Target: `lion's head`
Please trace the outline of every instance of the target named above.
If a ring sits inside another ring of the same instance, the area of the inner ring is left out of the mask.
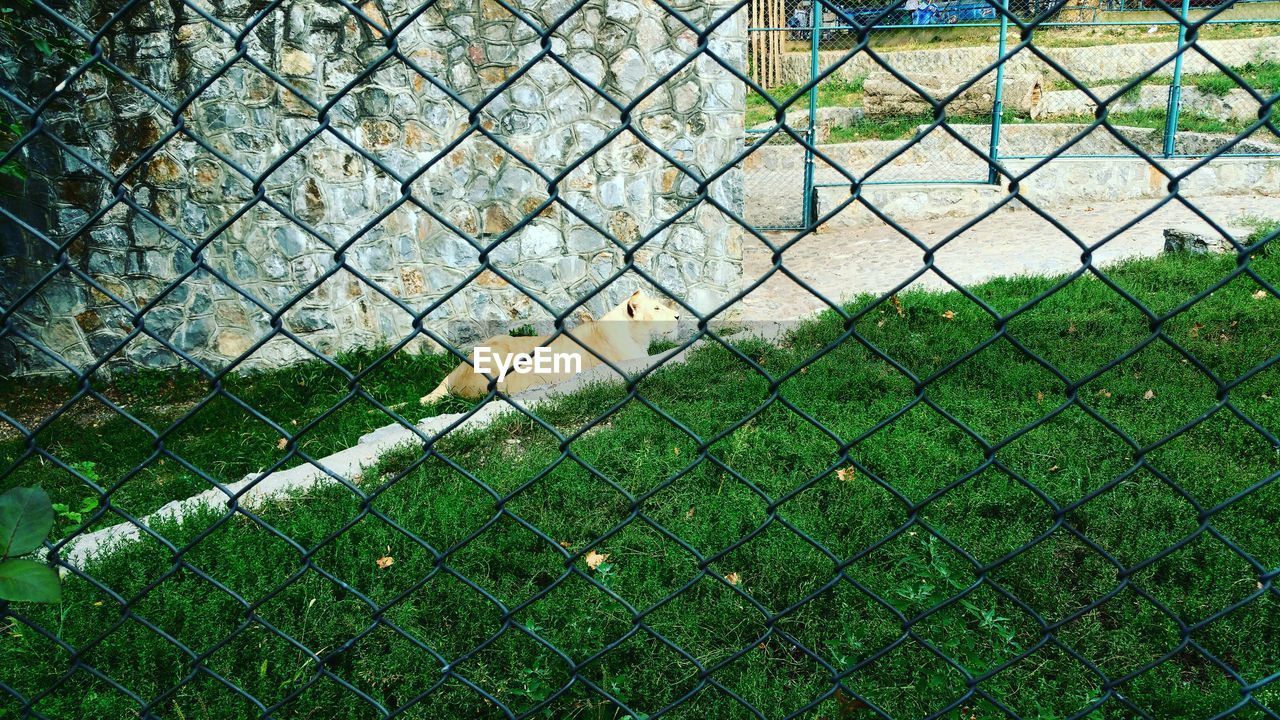
[[[625,304],[627,317],[633,321],[639,322],[650,326],[650,332],[657,334],[669,335],[675,333],[680,314],[670,306],[638,290],[628,298]]]

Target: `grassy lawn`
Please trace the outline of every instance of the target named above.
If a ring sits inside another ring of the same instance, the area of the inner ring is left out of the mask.
[[[1268,62],[1250,62],[1236,69],[1237,74],[1251,86],[1266,97],[1280,93],[1280,63]],[[1193,85],[1206,93],[1223,96],[1232,90],[1240,87],[1237,82],[1224,73],[1216,73],[1187,76],[1187,80]]]
[[[452,436],[437,447],[451,462],[408,449],[391,455],[359,481],[370,501],[327,489],[262,508],[259,517],[293,542],[244,517],[220,524],[182,556],[181,567],[154,542],[126,546],[88,568],[132,605],[71,578],[61,606],[18,608],[83,651],[82,658],[148,700],[181,683],[155,707],[164,718],[238,718],[259,712],[222,683],[233,683],[289,717],[372,717],[377,713],[336,679],[392,710],[428,693],[405,718],[500,717],[494,701],[547,718],[618,718],[624,714],[581,682],[569,686],[566,660],[581,664],[580,675],[645,714],[692,694],[669,718],[748,718],[730,691],[772,718],[795,711],[832,688],[831,668],[850,670],[843,684],[896,717],[921,717],[961,697],[967,679],[1013,662],[980,686],[1024,718],[1064,718],[1102,696],[1104,681],[1057,644],[1088,660],[1149,718],[1206,718],[1240,700],[1238,683],[1192,647],[1179,650],[1179,624],[1201,622],[1261,589],[1259,571],[1207,533],[1153,563],[1142,562],[1198,530],[1198,504],[1212,508],[1280,470],[1276,446],[1234,413],[1280,434],[1280,367],[1260,372],[1230,390],[1230,409],[1197,365],[1159,339],[1100,374],[1097,370],[1149,338],[1150,320],[1101,281],[1082,277],[1007,322],[1008,333],[1078,383],[1078,392],[1002,338],[917,391],[912,380],[867,349],[873,345],[925,379],[992,337],[993,318],[958,293],[912,292],[870,309],[856,325],[866,344],[849,340],[813,359],[842,335],[843,323],[832,314],[798,328],[781,344],[739,341],[740,351],[777,376],[804,365],[781,386],[781,396],[832,434],[769,397],[768,382],[730,352],[711,345],[645,381],[641,392],[688,428],[680,429],[633,401],[568,446],[531,420],[509,418],[484,431]],[[1236,379],[1277,353],[1280,300],[1239,277],[1163,323],[1162,331],[1223,380]],[[1186,634],[1251,684],[1280,670],[1280,599],[1270,584],[1263,596]],[[1189,256],[1132,261],[1108,269],[1109,278],[1158,313],[1168,313],[1234,271],[1235,257]],[[1213,513],[1211,526],[1266,568],[1280,567],[1280,484],[1270,484]],[[0,681],[33,694],[67,669],[68,653],[22,624],[0,632]],[[130,718],[133,702],[86,672],[79,672],[35,708],[51,717]],[[599,387],[558,401],[540,414],[557,429],[572,434],[622,394],[616,387]],[[970,289],[998,312],[1010,313],[1054,285],[1054,278],[997,279]],[[810,717],[869,718],[873,715],[844,694],[827,698]],[[179,546],[217,523],[207,514],[161,530]],[[1005,717],[994,705],[975,698],[949,717]],[[1259,256],[1250,265],[1271,282],[1280,281],[1280,258]],[[1253,699],[1280,712],[1280,682],[1254,690]],[[202,671],[144,621],[201,653]],[[1090,718],[1136,717],[1113,698]],[[318,656],[318,660],[266,628],[286,633]],[[1142,451],[1091,416],[1105,416]],[[965,670],[938,660],[926,642]],[[1056,641],[1041,645],[1045,623]]]
[[[862,104],[862,85],[864,78],[850,79],[832,77],[818,85],[818,107],[856,107]],[[746,111],[745,126],[749,128],[764,123],[770,123],[777,112],[768,99],[753,91],[748,91],[746,102]],[[768,90],[774,102],[783,102],[799,91],[799,85],[787,84]],[[807,111],[808,105],[808,94],[800,97],[788,108],[788,112]]]
[[[836,126],[831,128],[826,142],[833,143],[853,142],[864,140],[898,140],[910,138],[915,134],[919,126],[932,123],[934,119],[930,113],[889,118],[869,118],[849,126]],[[969,124],[990,124],[991,116],[978,116],[948,115],[945,122],[952,125]],[[1013,118],[1012,112],[1005,112],[1005,118]]]
[[[1239,76],[1252,87],[1265,96],[1273,95],[1280,92],[1280,63],[1268,62],[1249,62],[1234,69]],[[1220,96],[1224,96],[1232,90],[1241,87],[1238,83],[1222,72],[1183,75],[1184,85],[1192,86],[1206,93]],[[1104,79],[1090,83],[1092,88],[1110,85],[1125,85],[1137,79],[1138,74],[1125,77]],[[1069,80],[1061,77],[1051,82],[1051,90],[1071,90],[1078,89],[1077,85]],[[1153,78],[1145,81],[1149,84],[1168,84],[1169,78]]]
[[[1212,133],[1225,136],[1240,134],[1252,123],[1224,120],[1184,111],[1178,114],[1178,131]],[[1166,125],[1167,111],[1162,109],[1107,113],[1107,121],[1111,126],[1145,128],[1163,131]],[[1273,143],[1280,141],[1276,134],[1264,126],[1248,136],[1252,140]],[[1070,123],[1089,123],[1094,121],[1094,117],[1083,115],[1055,118],[1055,122]],[[1280,118],[1280,109],[1273,109],[1273,117]],[[1148,151],[1156,151],[1157,147],[1150,147]]]
[[[841,143],[865,140],[899,140],[911,137],[918,126],[932,122],[932,114],[923,113],[889,118],[868,118],[853,125],[833,126],[821,143]],[[850,80],[832,78],[819,85],[818,106],[862,106],[862,79]],[[1238,70],[1241,77],[1265,96],[1280,93],[1280,64],[1267,62],[1243,64]],[[1179,114],[1179,130],[1223,134],[1236,134],[1248,127],[1248,123],[1224,120],[1184,111]],[[1158,129],[1164,129],[1166,110],[1158,109],[1109,113],[1109,121],[1114,125]],[[1186,75],[1186,84],[1212,94],[1222,95],[1239,86],[1224,73]],[[747,96],[746,127],[771,122],[776,112],[761,95],[753,92]],[[991,117],[948,115],[947,122],[951,124],[989,124]],[[787,85],[769,91],[776,101],[783,101],[795,93],[799,86]],[[1031,117],[1005,110],[1003,122],[1007,124],[1032,123]],[[1055,117],[1049,122],[1090,123],[1095,118],[1081,115],[1072,117]],[[807,96],[801,96],[790,107],[791,113],[807,109]],[[1135,79],[1131,77],[1105,80],[1094,85],[1123,85]],[[1076,89],[1074,85],[1063,78],[1051,84],[1054,89]],[[1273,134],[1263,128],[1254,139],[1275,141]],[[1280,106],[1272,114],[1280,118]]]
[[[933,116],[927,113],[887,118],[868,118],[853,125],[833,126],[827,136],[825,143],[842,143],[866,140],[904,140],[913,136],[919,126],[933,123]],[[1223,134],[1237,134],[1248,126],[1238,122],[1224,121],[1189,112],[1179,114],[1179,130]],[[1108,113],[1108,121],[1112,126],[1146,128],[1160,130],[1164,128],[1166,112],[1161,109]],[[947,115],[946,123],[951,125],[990,124],[990,116]],[[1006,110],[1001,121],[1006,124],[1028,124],[1034,122],[1030,117]],[[1092,116],[1079,115],[1054,118],[1053,123],[1089,124],[1095,120]],[[1250,136],[1258,140],[1276,142],[1274,134],[1264,128]],[[1280,117],[1280,108],[1275,113]]]
[[[116,487],[111,502],[132,515],[141,515],[209,488],[209,483],[185,466],[196,466],[220,483],[234,482],[283,460],[286,468],[306,462],[283,441],[279,428],[297,437],[296,449],[316,459],[354,444],[361,435],[390,421],[364,398],[351,394],[347,379],[336,370],[318,361],[273,371],[232,375],[217,392],[199,374],[147,372],[120,376],[115,382],[94,384],[96,389],[156,432],[170,431],[163,439],[164,455],[156,455],[154,437],[92,397],[84,397],[36,436],[34,443],[104,488]],[[16,486],[42,485],[56,502],[77,508],[98,498],[80,479],[38,455],[28,455],[27,444],[10,425],[0,422],[0,473],[22,460],[20,466],[0,478],[0,490]],[[400,352],[365,375],[359,386],[385,405],[415,401],[431,389],[452,366],[448,357]],[[75,396],[75,388],[56,381],[29,380],[23,383],[5,383],[0,393],[0,408],[32,427]],[[343,354],[336,361],[353,374],[367,369],[382,353],[368,351]],[[254,417],[241,403],[258,411],[280,428]],[[106,525],[121,521],[113,513],[102,519]]]

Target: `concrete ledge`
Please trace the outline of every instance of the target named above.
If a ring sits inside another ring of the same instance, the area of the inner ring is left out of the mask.
[[[1165,62],[1177,49],[1176,42],[1167,40],[1148,43],[1124,43],[1107,45],[1099,38],[1099,44],[1074,47],[1037,46],[1080,81],[1094,83],[1127,76],[1156,67],[1154,78],[1172,76],[1173,62]],[[997,44],[994,39],[980,45],[906,50],[882,50],[879,54],[883,60],[900,72],[917,81],[943,74],[973,77],[986,71],[997,59]],[[1250,38],[1199,40],[1195,45],[1198,51],[1184,53],[1184,71],[1187,75],[1216,72],[1218,68],[1204,58],[1204,53],[1236,66],[1251,61],[1259,62],[1280,60],[1280,43],[1274,35]],[[819,66],[825,70],[840,62],[834,74],[847,79],[863,77],[879,67],[865,52],[859,52],[846,60],[847,50],[819,52]],[[810,80],[810,52],[787,52],[783,57],[782,71],[784,83],[804,84]],[[1004,65],[1006,73],[1032,72],[1056,75],[1047,64],[1031,53],[1023,51],[1009,57]]]
[[[1169,179],[1141,158],[1085,159],[1066,158],[1050,162],[1023,180],[1018,187],[1020,196],[1041,206],[1051,206],[1083,201],[1110,201],[1166,197],[1169,192]],[[887,215],[900,222],[935,219],[946,216],[977,216],[1008,196],[1008,181],[1004,179],[1000,185],[929,185],[911,184],[865,186],[862,195]],[[1268,158],[1227,157],[1215,160],[1187,176],[1179,185],[1179,193],[1187,198],[1229,195],[1280,196],[1280,157]],[[842,225],[874,225],[883,222],[862,205],[854,203],[835,218]],[[848,187],[818,188],[820,213],[828,212],[849,197]],[[1160,160],[1165,170],[1177,175],[1201,162],[1191,159]],[[1012,160],[1001,163],[1013,174],[1024,173],[1040,161],[1032,160]]]
[[[229,508],[234,496],[238,505],[250,508],[280,497],[324,486],[340,484],[334,475],[352,481],[389,451],[421,441],[421,436],[435,437],[463,419],[465,412],[428,417],[417,423],[414,429],[398,424],[387,425],[362,436],[354,446],[307,464],[267,474],[254,473],[226,486],[227,492],[214,488],[182,500],[173,501],[138,520],[148,526],[161,521],[180,521],[194,513],[205,509]],[[143,534],[136,524],[126,522],[73,537],[57,548],[62,565],[82,568],[87,561],[100,554],[141,539]],[[606,364],[585,371],[564,383],[530,389],[511,398],[526,408],[599,383],[620,383],[626,379]],[[491,424],[506,412],[519,412],[504,401],[492,401],[481,406],[468,418],[449,432],[481,429]],[[660,365],[677,364],[687,360],[687,350],[679,352],[672,351],[617,364],[621,370],[632,375]]]

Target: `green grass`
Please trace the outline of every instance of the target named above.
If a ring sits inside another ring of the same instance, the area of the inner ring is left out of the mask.
[[[1265,61],[1252,61],[1232,69],[1250,86],[1266,97],[1280,93],[1280,63]],[[1222,72],[1214,72],[1184,75],[1184,84],[1194,87],[1208,94],[1224,96],[1232,90],[1239,88],[1240,84]],[[1125,85],[1139,78],[1137,74],[1124,77],[1103,79],[1091,82],[1089,86],[1094,88],[1109,85]],[[1057,78],[1050,86],[1055,90],[1069,90],[1078,89],[1076,84],[1064,78]],[[1162,84],[1167,86],[1172,80],[1167,77],[1154,77],[1144,81],[1149,84]]]
[[[220,483],[231,483],[283,460],[286,468],[305,462],[294,449],[318,458],[352,445],[363,434],[390,421],[363,398],[350,396],[346,377],[318,360],[279,370],[232,375],[223,385],[224,392],[212,392],[207,381],[194,372],[140,372],[95,385],[96,389],[152,429],[162,432],[191,412],[190,416],[164,437],[163,447],[174,456],[156,456],[153,436],[88,395],[74,402],[71,408],[34,437],[37,445],[70,466],[93,462],[94,481],[104,488],[120,485],[112,495],[112,503],[135,516],[151,512],[167,502],[206,490],[211,486],[176,458],[200,468]],[[365,376],[360,387],[386,405],[413,402],[411,421],[425,413],[415,405],[453,366],[448,357],[399,352]],[[0,490],[22,485],[42,485],[56,502],[75,507],[95,495],[80,479],[37,455],[27,456],[26,442],[6,424],[0,439],[0,470],[26,457],[17,469],[0,479]],[[76,396],[74,387],[59,382],[33,380],[6,384],[0,392],[0,408],[33,425]],[[366,369],[383,353],[371,350],[342,354],[336,361],[352,373]],[[233,395],[297,438],[294,446],[280,445],[284,435],[233,400]],[[120,521],[112,514],[104,519],[108,524]],[[133,476],[128,474],[145,463],[144,469]],[[337,412],[325,414],[340,402]]]
[[[148,700],[185,681],[154,708],[163,718],[240,718],[256,710],[155,634],[143,620],[202,654],[203,667],[293,717],[372,718],[374,710],[329,678],[330,673],[391,710],[434,688],[442,661],[453,672],[404,718],[500,717],[461,677],[519,713],[546,703],[540,718],[617,718],[621,713],[581,683],[567,687],[566,663],[534,635],[584,665],[580,674],[649,715],[692,691],[693,698],[666,718],[748,717],[725,693],[699,684],[699,665],[771,719],[794,711],[831,688],[830,673],[808,653],[850,673],[844,684],[896,717],[921,717],[961,696],[965,677],[923,648],[927,640],[975,675],[1035,650],[981,686],[1024,718],[1064,718],[1100,696],[1103,681],[1054,645],[1041,646],[1038,620],[990,586],[995,581],[1054,626],[1054,636],[1112,678],[1122,677],[1178,647],[1179,626],[1136,591],[1137,587],[1192,624],[1256,592],[1258,572],[1209,535],[1126,576],[1133,582],[1093,609],[1081,610],[1116,589],[1121,575],[1099,552],[1061,528],[1008,562],[997,561],[1054,528],[1054,501],[1070,526],[1129,568],[1197,530],[1198,512],[1172,485],[1210,508],[1280,470],[1276,447],[1228,409],[1217,407],[1217,388],[1185,357],[1159,340],[1069,393],[1063,381],[1001,339],[929,384],[922,403],[910,379],[854,341],[811,359],[842,333],[842,322],[831,314],[799,328],[780,345],[742,340],[740,349],[774,375],[809,363],[782,386],[782,395],[846,442],[882,426],[843,455],[836,440],[776,401],[708,448],[635,401],[570,445],[591,471],[560,452],[560,441],[531,421],[508,417],[486,431],[452,435],[439,448],[472,476],[406,448],[360,479],[370,507],[347,491],[321,490],[258,509],[260,520],[292,538],[306,553],[243,516],[218,525],[212,512],[158,529],[180,546],[207,530],[175,569],[172,556],[154,541],[125,546],[91,564],[89,571],[132,603],[127,614],[113,597],[71,577],[61,606],[17,608],[83,652],[80,657]],[[1150,336],[1150,320],[1099,280],[1082,277],[1007,323],[1008,333],[1073,379],[1082,379]],[[993,319],[957,293],[912,292],[872,309],[856,326],[864,338],[923,379],[992,336]],[[1237,378],[1275,354],[1280,300],[1240,277],[1162,324],[1163,332],[1223,379]],[[768,399],[768,382],[730,353],[711,345],[643,382],[642,393],[704,440],[734,426]],[[1205,718],[1240,701],[1238,684],[1193,649],[1184,649],[1154,669],[1120,684],[1118,692],[1152,718]],[[1190,633],[1193,640],[1252,683],[1280,669],[1280,603],[1272,592]],[[1111,279],[1158,313],[1167,313],[1235,270],[1234,257],[1180,256],[1127,262],[1107,270]],[[1280,567],[1280,482],[1225,506],[1212,526],[1267,568]],[[11,620],[0,644],[0,681],[34,694],[67,669],[69,655],[35,631]],[[48,717],[132,717],[133,702],[84,671],[36,705]],[[1273,433],[1280,432],[1280,367],[1258,373],[1230,390],[1232,408]],[[563,432],[574,432],[621,395],[604,385],[563,399],[539,413]],[[1012,312],[1054,285],[1048,277],[999,278],[970,290],[1000,312]],[[854,701],[832,697],[807,718],[870,718]],[[958,602],[945,603],[979,580],[974,565],[938,535],[995,568]],[[1280,280],[1280,259],[1260,255],[1251,266],[1271,283]],[[1280,711],[1280,683],[1255,689],[1252,700]],[[1140,454],[1088,414],[1098,412],[1149,452]],[[986,702],[972,701],[962,717],[1005,717]],[[915,637],[870,660],[902,635],[902,616],[915,619]],[[1112,701],[1089,718],[1130,718],[1134,713]],[[324,677],[309,654],[264,628],[268,624],[317,653]],[[582,557],[589,549],[609,557],[592,570]],[[976,436],[998,445],[992,465]],[[818,545],[848,564],[842,576]],[[210,585],[195,569],[227,586],[239,599]],[[693,658],[675,652],[651,635],[658,632]],[[869,599],[852,581],[882,596],[884,604]],[[675,533],[704,559],[664,536]],[[932,404],[968,425],[962,431]]]
[[[835,75],[818,85],[818,107],[836,106],[841,107],[854,107],[862,105],[863,78],[846,79]],[[777,112],[771,103],[757,92],[749,92],[746,99],[746,115],[745,124],[748,128],[764,123],[772,121]],[[787,84],[770,89],[769,92],[774,102],[783,102],[799,91],[799,85]],[[791,112],[808,109],[808,94],[797,99],[787,110]]]
[[[1250,62],[1234,70],[1250,86],[1266,97],[1280,93],[1280,63],[1270,62]],[[1240,87],[1237,82],[1224,73],[1218,73],[1192,75],[1186,78],[1191,84],[1205,93],[1223,96]]]
[[[869,118],[850,126],[835,126],[830,129],[827,142],[832,143],[854,142],[864,140],[897,140],[910,138],[915,134],[919,126],[933,123],[933,116],[929,113],[889,118]],[[992,121],[990,116],[947,115],[946,122],[951,125],[970,124],[988,124]],[[1013,121],[1014,115],[1011,111],[1006,111],[1003,118],[1007,121]]]
[[[162,446],[174,456],[156,455],[154,437],[89,395],[73,402],[70,409],[35,436],[35,444],[104,489],[113,489],[112,504],[135,516],[147,514],[170,501],[185,498],[211,488],[209,483],[184,465],[196,466],[220,483],[230,483],[282,461],[281,469],[306,463],[300,453],[319,458],[355,444],[360,436],[393,421],[366,399],[352,394],[344,374],[318,360],[275,370],[232,374],[222,385],[222,392],[211,391],[208,380],[194,372],[146,371],[122,374],[110,382],[96,382],[94,388],[154,431],[166,433]],[[398,352],[378,363],[386,349],[369,349],[340,354],[335,362],[351,373],[366,372],[359,385],[370,397],[416,421],[435,412],[462,412],[475,404],[451,397],[425,408],[416,403],[459,362],[453,355]],[[0,492],[11,487],[40,485],[48,491],[53,502],[76,508],[99,497],[77,477],[37,454],[28,454],[26,442],[7,423],[0,426],[0,472],[20,464],[0,480]],[[0,408],[33,426],[76,396],[76,386],[52,380],[31,379],[0,388]],[[109,513],[87,529],[118,523],[121,517]],[[536,335],[531,324],[510,329],[511,335]],[[271,421],[258,419],[236,399]],[[275,426],[294,436],[292,446]]]
[[[866,140],[900,140],[910,138],[918,126],[932,122],[933,118],[930,113],[885,118],[869,118],[850,126],[833,126],[823,143],[842,143]],[[1227,134],[1239,134],[1251,123],[1219,119],[1185,111],[1179,114],[1179,131]],[[1263,94],[1280,94],[1280,63],[1251,63],[1240,68],[1241,76]],[[1108,120],[1113,125],[1164,130],[1166,109],[1155,109],[1108,113]],[[1212,75],[1187,76],[1188,83],[1204,91],[1222,95],[1238,86],[1223,73]],[[752,94],[748,99],[747,126],[770,121],[774,113],[758,95]],[[846,85],[843,90],[820,92],[819,106],[848,104],[850,95]],[[986,124],[991,121],[989,116],[949,116],[946,121],[951,124]],[[1029,117],[1005,110],[1003,121],[1007,124],[1032,123]],[[1094,117],[1081,115],[1054,118],[1053,122],[1091,123]],[[780,101],[795,92],[795,86],[784,86],[773,93]],[[1122,85],[1135,79],[1131,77],[1101,81],[1095,85]],[[1054,82],[1054,89],[1075,89],[1066,79]],[[1261,130],[1257,139],[1270,139],[1270,132]],[[1139,85],[1126,92],[1126,98],[1137,94]],[[856,104],[860,104],[861,83],[857,83]],[[1273,114],[1280,119],[1280,108],[1273,109]],[[803,107],[803,99],[794,106]]]
[[[1210,133],[1224,135],[1233,135],[1242,133],[1250,123],[1219,119],[1183,110],[1178,117],[1178,131]],[[1115,127],[1131,127],[1164,131],[1166,123],[1167,111],[1162,108],[1121,112],[1108,112],[1106,122]],[[1096,118],[1086,115],[1054,117],[1053,122],[1062,123],[1088,124],[1094,122]],[[1249,138],[1264,142],[1276,142],[1277,138],[1270,130],[1263,128],[1254,132]],[[1032,122],[1027,116],[1012,116],[1007,111],[1003,122],[1007,124],[1019,124]],[[1273,110],[1273,115],[1280,119],[1280,108]],[[982,123],[986,120],[974,120]],[[961,120],[953,120],[954,124]]]

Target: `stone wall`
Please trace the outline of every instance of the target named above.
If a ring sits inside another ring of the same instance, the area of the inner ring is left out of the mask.
[[[1168,60],[1176,50],[1176,42],[1152,42],[1074,47],[1037,47],[1080,81],[1086,83],[1103,83],[1129,77],[1154,67],[1160,67],[1151,77],[1168,79],[1173,73],[1173,62]],[[988,70],[997,59],[997,44],[993,41],[981,46],[880,52],[882,60],[913,80],[924,82],[938,75],[975,76]],[[1205,58],[1209,55],[1230,66],[1238,67],[1250,62],[1280,62],[1280,37],[1268,37],[1201,41],[1184,53],[1184,73],[1188,75],[1218,72],[1218,68]],[[1024,49],[1007,60],[1005,73],[1058,75],[1046,62]],[[802,84],[808,82],[810,74],[809,52],[793,52],[786,55],[783,62],[783,82]],[[839,66],[835,74],[847,78],[864,77],[881,66],[864,53],[858,53]],[[825,51],[820,53],[820,65],[825,69],[841,61],[848,51]],[[1016,33],[1011,29],[1010,36],[1016,40]]]
[[[697,52],[698,36],[649,0],[591,0],[557,28],[545,56],[538,33],[492,0],[444,0],[424,6],[402,0],[362,4],[363,20],[336,3],[292,0],[257,20],[244,37],[245,59],[228,34],[180,3],[143,3],[108,33],[107,57],[140,82],[136,87],[109,73],[89,72],[68,85],[44,118],[70,149],[33,143],[43,165],[17,192],[31,196],[12,211],[67,248],[68,263],[107,291],[101,292],[67,270],[21,306],[16,321],[77,368],[96,361],[134,331],[133,311],[146,307],[144,329],[214,367],[252,351],[244,366],[271,365],[308,357],[298,344],[282,336],[258,348],[275,323],[322,352],[398,341],[414,332],[414,314],[431,309],[423,324],[461,343],[525,322],[548,323],[540,300],[558,312],[589,295],[585,309],[596,315],[645,282],[634,273],[610,283],[627,255],[607,235],[628,246],[653,235],[635,255],[636,265],[700,311],[713,308],[739,288],[742,230],[699,195],[698,182],[644,144],[650,142],[696,173],[714,173],[733,159],[742,138],[744,88],[719,63]],[[0,305],[10,306],[59,259],[29,232],[4,235]],[[58,371],[57,364],[12,335],[0,337],[0,374]],[[167,368],[180,360],[144,333],[130,341],[111,363]],[[746,34],[740,13],[711,35],[711,49],[742,67]],[[206,5],[227,28],[243,28],[267,3],[221,0]],[[733,170],[706,188],[710,198],[735,211],[743,206],[741,174]],[[514,4],[532,23],[551,24],[570,6],[550,0]],[[564,68],[565,64],[625,105],[679,66],[674,76],[629,109],[630,131],[621,111]],[[677,6],[701,27],[725,11],[721,3],[679,2]],[[37,73],[24,78],[32,88],[58,80]],[[466,238],[482,245],[494,269],[480,272],[482,254]],[[103,23],[109,15],[85,9],[84,23]],[[381,28],[403,25],[390,49]],[[123,179],[115,188],[85,163]],[[13,77],[23,64],[7,57],[0,62]],[[502,274],[525,286],[536,300],[516,289]]]
[[[1140,158],[1122,158],[1103,161],[1081,158],[1064,158],[1042,165],[1039,160],[1002,161],[1010,172],[1025,176],[1019,183],[1019,196],[1053,213],[1055,207],[1081,203],[1145,200],[1152,204],[1169,196],[1168,178]],[[1206,166],[1196,159],[1172,159],[1162,163],[1169,172],[1180,175],[1194,168],[1179,185],[1179,196],[1200,203],[1219,222],[1228,226],[1241,221],[1239,216],[1224,216],[1211,204],[1205,207],[1204,200],[1235,196],[1256,199],[1260,208],[1280,197],[1280,158],[1237,157],[1220,159]],[[883,214],[905,224],[944,217],[971,218],[987,213],[1009,194],[1006,185],[886,185],[865,187],[861,195]],[[859,227],[886,228],[882,219],[856,203],[838,215],[839,228]],[[818,188],[820,211],[826,212],[849,199],[848,186]],[[1117,226],[1131,217],[1116,218]]]
[[[984,156],[991,134],[990,124],[954,124],[949,133],[937,128],[909,146],[907,140],[873,140],[821,145],[822,157],[815,159],[813,173],[819,186],[820,210],[826,213],[849,196],[847,172],[875,183],[905,183],[899,187],[863,185],[862,196],[898,220],[984,211],[992,201],[986,180],[989,168]],[[1018,156],[1036,158],[1074,141],[1069,154],[1102,156],[1091,158],[1059,158],[1048,161],[1037,172],[1019,182],[1022,194],[1052,205],[1081,199],[1159,197],[1166,195],[1168,179],[1135,154],[1104,126],[1080,135],[1087,125],[1068,123],[1009,123],[1002,125],[999,151],[1000,163],[1016,176],[1043,162],[1039,159],[1015,160]],[[1269,132],[1261,131],[1233,146],[1232,152],[1266,154],[1272,157],[1216,157],[1183,181],[1179,188],[1183,196],[1245,194],[1280,195],[1280,145],[1263,142]],[[763,225],[783,223],[795,217],[801,204],[797,196],[778,193],[778,187],[802,187],[805,170],[803,153],[794,145],[762,146],[742,163],[747,179],[748,220]],[[1178,154],[1204,155],[1218,151],[1229,136],[1182,131],[1177,135],[1175,149]],[[1163,132],[1155,129],[1117,126],[1116,130],[1149,153],[1159,154],[1163,146]],[[861,206],[846,209],[838,219],[843,226],[857,222],[882,223]],[[1160,160],[1160,165],[1179,173],[1202,160]],[[961,137],[978,152],[955,139],[951,132]],[[975,183],[967,187],[950,184],[955,182]]]

